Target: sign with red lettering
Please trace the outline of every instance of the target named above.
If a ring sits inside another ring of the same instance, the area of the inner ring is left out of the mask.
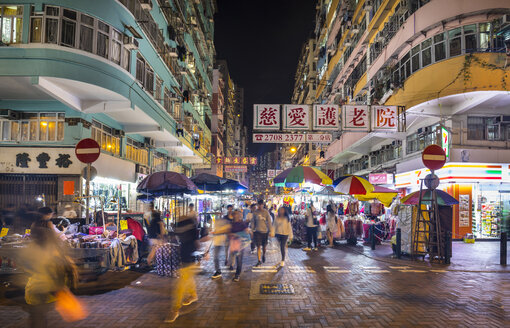
[[[310,120],[309,107],[308,105],[284,105],[283,116],[283,129],[288,130],[308,130],[310,126],[309,123]]]
[[[344,105],[342,108],[342,125],[344,129],[351,130],[359,130],[368,131],[370,128],[370,124],[369,106],[363,105]]]
[[[276,176],[275,171],[274,169],[268,169],[267,172],[267,178],[270,179],[274,178]]]
[[[272,105],[254,105],[254,122],[253,128],[256,130],[280,130],[280,104],[274,104]]]
[[[398,112],[397,106],[371,106],[372,116],[372,130],[388,130],[395,131],[397,130]]]
[[[317,134],[307,133],[309,134],[301,133],[253,133],[253,143],[330,143],[334,140],[331,134]]]
[[[313,109],[313,130],[339,130],[339,109],[337,105],[314,105]]]

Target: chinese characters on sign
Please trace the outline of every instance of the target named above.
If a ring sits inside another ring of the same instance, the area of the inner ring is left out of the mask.
[[[369,131],[370,125],[369,106],[363,105],[357,106],[359,105],[343,105],[342,116],[343,128],[346,129],[364,130]]]
[[[267,172],[267,178],[270,179],[274,178],[276,176],[275,171],[274,169],[268,169]]]
[[[339,126],[339,110],[337,105],[314,105],[313,118],[313,130],[338,130]]]
[[[255,157],[217,157],[216,160],[216,164],[226,164],[231,165],[229,164],[235,165],[239,164],[248,165],[256,165],[257,163],[257,158]]]
[[[387,130],[396,131],[397,127],[398,113],[397,106],[372,106],[371,110],[372,112],[372,130]]]
[[[284,105],[284,124],[283,128],[287,130],[308,130],[310,126],[309,125],[310,118],[309,113],[309,105]]]
[[[280,130],[280,105],[254,105],[254,129],[261,130]]]

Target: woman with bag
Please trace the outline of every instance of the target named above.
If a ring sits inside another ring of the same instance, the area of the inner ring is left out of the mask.
[[[284,207],[280,207],[277,214],[274,225],[275,235],[280,245],[281,257],[281,261],[280,265],[282,268],[285,264],[285,258],[286,248],[287,242],[293,240],[293,232],[288,213]]]
[[[312,243],[314,244],[313,250],[316,250],[318,246],[317,236],[317,232],[319,224],[318,220],[315,214],[315,208],[311,202],[306,211],[306,223],[307,247],[302,250],[307,251],[312,250]]]
[[[29,327],[47,328],[47,314],[55,302],[57,310],[65,321],[70,322],[84,319],[87,315],[84,308],[77,298],[68,289],[74,287],[77,280],[77,272],[73,262],[65,253],[63,245],[51,228],[47,221],[43,219],[40,214],[34,213],[35,221],[31,227],[31,234],[32,242],[24,251],[22,255],[22,265],[26,272],[30,274],[25,290],[25,299],[29,307]]]

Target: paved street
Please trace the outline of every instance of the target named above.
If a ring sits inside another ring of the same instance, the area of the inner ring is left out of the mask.
[[[491,273],[447,271],[443,268],[431,268],[392,264],[361,255],[341,245],[337,249],[326,249],[308,254],[298,249],[289,249],[290,259],[283,269],[278,270],[271,265],[277,262],[277,251],[272,249],[264,266],[259,269],[251,269],[255,261],[255,255],[250,255],[239,283],[231,282],[233,273],[226,271],[222,280],[211,281],[212,261],[208,261],[197,277],[198,292],[200,299],[197,304],[192,306],[172,325],[162,323],[171,302],[170,295],[174,279],[161,278],[152,273],[138,274],[129,272],[119,273],[108,273],[105,277],[113,281],[122,276],[130,279],[124,287],[99,294],[79,297],[89,306],[90,314],[86,321],[65,325],[54,311],[50,315],[50,327],[234,327],[451,327],[508,327],[510,323],[510,272]],[[25,327],[27,315],[19,305],[0,306],[1,327]],[[268,282],[291,283],[296,291],[294,295],[261,296],[258,292],[259,284]]]

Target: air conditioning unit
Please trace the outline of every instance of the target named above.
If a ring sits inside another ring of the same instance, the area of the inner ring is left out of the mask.
[[[123,37],[123,43],[126,48],[130,50],[134,50],[138,49],[139,44],[137,39],[131,36],[125,35]]]
[[[510,24],[510,15],[508,14],[504,15],[502,17],[502,23],[503,25],[507,25]]]
[[[501,123],[506,124],[510,124],[510,116],[506,116],[505,115],[501,116],[500,124]]]
[[[168,50],[168,52],[170,56],[170,57],[174,57],[177,58],[178,56],[177,48],[173,47],[170,47]]]
[[[355,34],[359,32],[359,26],[358,24],[354,24],[351,29],[351,31],[354,35]]]
[[[121,137],[125,136],[125,132],[122,130],[117,129],[113,129],[114,130],[112,132],[113,136],[117,137]]]
[[[364,4],[363,9],[366,11],[368,11],[372,10],[373,6],[373,1],[369,0],[366,0]]]
[[[385,40],[385,38],[383,33],[382,31],[378,33],[377,32],[375,39],[376,42],[384,42]]]
[[[139,0],[141,5],[141,8],[145,10],[152,10],[153,6],[152,5],[152,0]]]
[[[16,111],[9,109],[4,109],[0,110],[0,117],[3,118],[10,120],[20,120],[21,118],[21,112]]]
[[[147,137],[145,138],[144,139],[144,143],[147,148],[147,146],[154,147],[155,147],[155,140],[152,138]]]
[[[401,0],[400,2],[400,6],[397,12],[398,14],[402,14],[406,12],[408,10],[409,6],[409,0]]]
[[[344,43],[345,46],[351,46],[352,44],[352,39],[348,38],[347,38]]]

